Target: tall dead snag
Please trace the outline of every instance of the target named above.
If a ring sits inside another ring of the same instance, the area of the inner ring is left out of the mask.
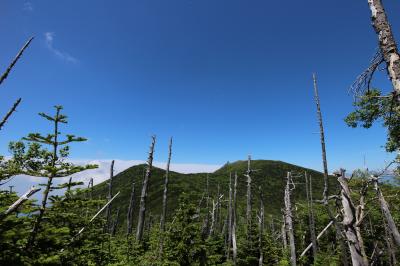
[[[112,197],[112,189],[114,173],[114,160],[112,160],[110,170],[110,178],[108,184],[108,194],[107,198],[109,201]],[[111,214],[112,208],[111,203],[107,206],[106,213],[106,231],[110,233],[111,233],[111,226],[112,228],[111,221]]]
[[[285,215],[283,215],[283,221],[281,229],[281,236],[282,240],[283,248],[286,252],[287,248],[287,239],[286,228]]]
[[[389,23],[383,6],[381,0],[368,0],[368,2],[371,12],[372,25],[377,35],[379,40],[380,50],[386,63],[388,75],[392,83],[397,101],[400,103],[400,55]]]
[[[259,189],[260,195],[260,211],[258,219],[259,221],[259,266],[262,266],[263,264],[263,241],[264,223],[264,202],[262,190],[260,185]]]
[[[206,200],[206,214],[204,218],[201,231],[202,237],[204,239],[206,239],[210,229],[209,220],[210,220],[209,209],[209,203],[210,199],[209,194],[209,174],[207,174],[206,177],[206,186],[205,190]]]
[[[21,100],[21,98],[19,98],[13,105],[12,107],[8,112],[0,123],[0,130],[2,129],[4,125],[12,114],[12,113],[16,111],[17,106],[20,104]]]
[[[139,212],[137,229],[136,236],[136,240],[138,241],[142,241],[145,217],[146,207],[146,203],[148,187],[149,180],[151,176],[153,160],[154,149],[156,138],[155,136],[152,136],[152,141],[150,147],[149,155],[148,157],[146,171],[143,182],[140,201],[140,207]]]
[[[341,255],[341,261],[344,266],[347,266],[348,264],[346,253],[346,245],[344,240],[342,236],[342,229],[339,223],[338,223],[329,206],[328,197],[328,189],[329,191],[328,184],[329,186],[328,179],[328,169],[326,153],[325,137],[322,114],[321,109],[319,96],[317,82],[316,74],[313,72],[313,79],[314,93],[317,111],[317,116],[319,127],[322,156],[324,180],[323,203],[325,206],[329,217],[333,222],[335,226],[336,233],[336,237],[340,244],[342,254]]]
[[[168,159],[166,169],[164,184],[163,199],[163,203],[161,216],[160,221],[160,257],[162,256],[163,252],[163,243],[165,228],[166,211],[167,207],[167,195],[168,191],[169,175],[169,171],[171,159],[172,151],[172,138],[171,136],[169,144],[169,148]]]
[[[378,178],[377,176],[373,176],[372,175],[371,180],[373,183],[380,205],[383,214],[386,220],[387,225],[392,236],[397,246],[400,246],[400,235],[397,227],[390,212],[388,204],[385,199],[379,186],[378,182]]]
[[[229,183],[229,193],[228,212],[228,237],[227,256],[227,260],[231,259],[230,258],[231,249],[232,241],[232,231],[233,217],[233,213],[232,206],[233,208],[232,199],[232,175],[230,172]]]
[[[91,178],[88,184],[88,189],[90,189],[89,193],[89,197],[91,201],[92,200],[93,194],[93,178]]]
[[[247,239],[250,239],[251,217],[251,181],[252,183],[251,176],[251,166],[250,168],[251,162],[251,157],[252,156],[248,155],[248,167],[246,172],[245,177],[247,177],[247,198],[246,215],[247,233]]]
[[[350,189],[349,189],[347,180],[345,177],[345,172],[342,168],[340,174],[337,174],[338,180],[340,184],[341,190],[340,194],[341,196],[341,201],[343,209],[343,222],[346,237],[351,256],[352,264],[356,266],[367,266],[368,262],[367,258],[364,258],[362,254],[361,247],[360,239],[357,233],[357,226],[356,209],[352,201]]]
[[[135,186],[134,177],[133,179],[131,191],[130,198],[130,200],[127,215],[127,236],[128,236],[132,233],[133,217],[134,204],[135,194]]]
[[[297,265],[296,264],[296,251],[295,244],[294,231],[292,217],[292,209],[290,196],[291,192],[294,188],[294,184],[292,180],[291,174],[289,171],[287,174],[287,181],[285,189],[284,199],[285,207],[285,219],[286,231],[289,237],[290,252],[291,256],[290,258],[291,264],[293,266]]]
[[[25,50],[30,44],[34,37],[31,37],[25,44],[18,53],[14,59],[6,70],[2,75],[0,78],[0,86],[3,82],[8,76],[10,72],[16,63],[20,58]]]
[[[309,177],[305,171],[306,191],[308,209],[309,223],[310,236],[312,244],[313,254],[313,258],[315,259],[317,255],[317,244],[315,230],[315,222],[313,206],[312,189],[312,180],[310,175]]]
[[[237,249],[236,229],[237,225],[237,213],[236,215],[237,207],[237,172],[235,172],[234,181],[233,199],[232,218],[233,216],[232,233],[232,249],[233,261],[234,265],[236,265]]]
[[[111,235],[114,236],[115,236],[117,229],[119,221],[120,208],[118,208],[116,213],[115,220],[113,222],[111,229]]]

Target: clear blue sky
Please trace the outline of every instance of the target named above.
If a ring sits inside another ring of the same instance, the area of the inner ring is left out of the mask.
[[[21,138],[29,132],[46,132],[50,125],[38,116],[38,112],[51,112],[54,104],[63,105],[71,123],[61,131],[87,137],[89,142],[72,147],[71,157],[85,159],[146,159],[151,134],[157,134],[156,161],[166,161],[168,136],[175,137],[173,161],[180,163],[222,164],[229,160],[245,159],[248,153],[259,159],[278,159],[321,170],[319,139],[312,88],[311,72],[317,71],[322,107],[325,122],[329,165],[331,169],[342,166],[351,169],[363,166],[364,153],[370,168],[383,167],[384,161],[394,157],[384,152],[385,132],[379,125],[369,130],[348,128],[342,120],[352,109],[352,98],[347,92],[349,86],[360,72],[366,68],[377,46],[377,38],[371,26],[367,0],[337,1],[194,0],[88,1],[30,1],[10,0],[0,3],[0,65],[3,70],[30,35],[36,37],[5,83],[0,87],[1,111],[3,115],[18,97],[24,99],[20,107],[1,133],[0,154],[7,154],[7,142]],[[400,42],[400,4],[396,1],[384,1],[396,37]],[[392,88],[383,71],[375,80],[373,84],[387,90]]]

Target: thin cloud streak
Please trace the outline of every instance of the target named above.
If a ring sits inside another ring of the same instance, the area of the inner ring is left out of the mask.
[[[54,40],[54,36],[55,36],[54,32],[46,32],[44,33],[45,39],[46,47],[54,54],[59,58],[66,61],[66,62],[73,63],[75,63],[73,64],[80,62],[76,58],[67,53],[54,48],[53,44]]]

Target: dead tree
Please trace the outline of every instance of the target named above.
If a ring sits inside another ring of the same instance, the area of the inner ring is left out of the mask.
[[[263,264],[263,241],[264,223],[264,202],[263,195],[261,187],[259,187],[260,197],[260,213],[258,218],[259,222],[259,266],[262,266]]]
[[[118,208],[116,213],[115,220],[113,222],[111,229],[111,235],[114,236],[115,236],[117,229],[119,221],[120,208]]]
[[[37,192],[40,191],[40,188],[36,188],[33,186],[24,194],[16,201],[4,212],[0,214],[0,219],[2,219],[4,218],[11,213],[17,210],[19,207],[20,206],[33,195]]]
[[[168,159],[166,169],[164,184],[163,199],[163,203],[161,216],[160,221],[160,257],[162,256],[163,252],[163,244],[165,228],[166,211],[167,207],[167,195],[168,191],[169,175],[169,171],[171,159],[172,151],[172,136],[170,139],[169,148]]]
[[[314,261],[317,255],[317,249],[318,249],[315,231],[315,222],[313,206],[312,189],[312,181],[311,176],[308,176],[306,171],[305,173],[306,189],[307,202],[308,208],[309,224],[310,236],[312,244],[313,254]]]
[[[377,176],[373,176],[372,175],[371,180],[373,183],[379,202],[382,212],[386,220],[387,225],[392,236],[397,246],[400,246],[400,235],[398,229],[396,225],[389,209],[388,203],[387,203],[381,190],[378,183],[378,178]]]
[[[0,123],[0,130],[2,129],[4,125],[12,114],[12,113],[16,111],[17,106],[20,104],[21,100],[21,98],[19,98],[13,105],[12,107],[8,112]]]
[[[232,175],[230,172],[229,181],[229,192],[228,211],[228,237],[227,256],[227,260],[231,259],[230,258],[231,249],[232,241],[232,233],[233,217],[233,213],[232,206],[233,208],[232,199]]]
[[[114,160],[112,160],[110,170],[110,178],[108,184],[108,194],[107,198],[109,201],[112,197],[112,191],[114,172]],[[112,228],[111,221],[111,214],[112,208],[111,203],[107,206],[106,213],[106,231],[109,233],[111,233],[111,226]]]
[[[130,200],[127,215],[127,236],[128,236],[132,233],[133,217],[134,204],[135,194],[135,186],[134,177],[133,179],[131,191],[130,198]]]
[[[91,201],[92,200],[93,194],[93,178],[91,178],[88,184],[88,189],[90,189],[89,193],[89,197]]]
[[[335,226],[336,233],[336,237],[339,241],[342,252],[341,257],[342,265],[347,266],[348,264],[346,253],[346,246],[344,240],[342,236],[342,229],[339,223],[338,223],[329,206],[328,197],[329,184],[328,179],[328,169],[326,153],[325,139],[325,135],[324,131],[322,114],[320,105],[320,101],[318,91],[317,80],[316,75],[317,74],[313,73],[313,82],[315,99],[317,111],[317,116],[319,127],[322,156],[324,180],[323,203],[325,206],[329,217],[333,222]]]
[[[206,200],[206,214],[204,218],[202,226],[201,233],[203,239],[206,239],[210,229],[209,220],[210,220],[209,215],[209,194],[209,174],[207,174],[206,177],[206,186],[205,190]]]
[[[343,209],[343,219],[342,224],[343,222],[346,237],[351,256],[352,264],[362,266],[367,266],[368,262],[367,258],[363,257],[362,252],[362,239],[360,243],[359,235],[357,233],[357,221],[356,210],[355,206],[352,201],[350,189],[349,189],[347,180],[345,176],[345,172],[342,168],[340,174],[337,174],[341,189],[340,196]]]
[[[284,196],[285,210],[284,215],[285,213],[285,219],[286,231],[289,237],[290,252],[291,256],[290,257],[291,265],[294,266],[296,265],[296,252],[295,243],[294,232],[293,223],[292,216],[293,218],[292,211],[291,200],[290,198],[291,192],[294,188],[294,184],[292,180],[291,174],[289,171],[287,174],[285,192]]]
[[[398,103],[400,103],[400,56],[394,36],[392,32],[391,27],[389,23],[383,6],[381,0],[368,0],[368,2],[371,12],[372,25],[377,35],[378,35],[380,50],[386,63],[387,70],[388,74],[393,86],[395,95]]]
[[[152,142],[151,142],[149,154],[147,162],[146,171],[143,182],[140,201],[140,207],[139,212],[137,229],[136,236],[136,240],[140,242],[142,242],[145,217],[146,209],[146,203],[148,187],[149,180],[151,176],[152,170],[153,159],[154,149],[156,138],[155,136],[152,136]]]
[[[251,178],[251,173],[252,173],[250,165],[251,163],[251,157],[252,156],[248,155],[248,167],[246,172],[245,177],[247,177],[247,196],[246,215],[247,233],[247,239],[250,239],[251,217],[251,185],[252,181]]]
[[[232,215],[233,219],[232,230],[232,249],[233,261],[234,265],[236,265],[237,249],[236,229],[237,225],[237,213],[236,215],[237,209],[237,172],[235,172],[234,182],[233,201]]]
[[[281,236],[282,240],[283,248],[286,252],[287,248],[287,239],[286,226],[285,215],[283,215],[283,219],[282,219],[283,221],[281,229]]]
[[[14,59],[6,70],[2,75],[0,78],[0,86],[3,82],[8,76],[10,72],[14,66],[20,58],[25,50],[30,44],[34,37],[31,37],[25,44],[18,53]]]

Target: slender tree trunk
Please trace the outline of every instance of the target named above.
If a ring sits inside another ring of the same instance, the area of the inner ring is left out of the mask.
[[[17,106],[20,104],[21,100],[21,98],[19,98],[13,105],[12,107],[8,112],[0,123],[0,130],[2,129],[4,125],[12,114],[12,113],[16,111]]]
[[[6,70],[2,75],[0,78],[0,86],[3,82],[8,76],[11,70],[22,55],[25,50],[29,45],[33,39],[35,37],[31,37],[25,44],[22,48],[18,53],[14,59]]]
[[[132,233],[133,219],[134,204],[135,196],[135,182],[133,177],[133,179],[131,191],[129,204],[127,216],[127,236],[128,236]]]
[[[228,239],[227,256],[227,260],[231,259],[230,258],[231,249],[232,241],[232,227],[233,221],[232,202],[232,175],[230,172],[229,181],[229,193],[228,212]]]
[[[156,138],[155,136],[152,136],[152,140],[148,157],[146,171],[143,182],[140,201],[140,207],[139,212],[137,229],[136,236],[136,240],[140,242],[142,242],[145,217],[146,209],[146,203],[148,187],[149,180],[151,176],[153,160],[154,149]]]
[[[344,240],[342,236],[342,230],[341,226],[337,221],[334,216],[329,206],[328,197],[329,184],[328,181],[328,169],[326,152],[325,139],[325,135],[324,131],[322,114],[320,104],[317,82],[316,74],[313,72],[313,80],[315,99],[317,111],[317,116],[320,132],[320,141],[321,145],[322,157],[324,176],[323,202],[327,210],[328,216],[333,222],[335,226],[336,234],[336,238],[338,239],[341,249],[342,254],[341,255],[341,259],[343,266],[347,266],[348,264],[346,252],[346,245]]]
[[[286,251],[287,249],[287,239],[286,226],[285,215],[283,215],[283,223],[281,229],[281,236],[284,250]]]
[[[114,160],[112,160],[110,170],[110,177],[108,185],[108,194],[107,198],[109,201],[112,197],[112,191],[114,172]],[[107,207],[106,212],[106,231],[109,233],[111,233],[111,226],[112,228],[111,222],[111,218],[112,206],[110,203]]]
[[[362,221],[364,220],[365,200],[366,195],[368,187],[368,182],[366,182],[361,190],[359,204],[356,209],[356,225],[355,230],[356,228],[357,237],[359,240],[361,253],[365,264],[369,265],[368,264],[368,257],[365,250],[364,242],[362,237],[361,230]]]
[[[365,264],[365,258],[362,256],[360,240],[358,237],[356,229],[357,224],[356,217],[356,212],[355,207],[351,199],[351,194],[345,175],[344,170],[343,170],[338,178],[341,188],[341,199],[343,210],[343,223],[348,244],[350,251],[353,266],[366,266],[369,264]]]
[[[46,210],[47,202],[48,198],[51,188],[53,179],[55,175],[54,171],[51,171],[50,175],[49,175],[47,184],[45,189],[43,193],[43,197],[41,205],[37,219],[36,219],[29,237],[28,241],[26,245],[26,249],[32,248],[35,242],[37,234],[38,234],[43,217]],[[58,137],[59,133],[58,128],[59,118],[61,107],[57,107],[56,114],[54,120],[54,141],[52,142],[53,150],[51,161],[51,168],[54,168],[58,159],[57,152],[58,154]]]
[[[236,265],[237,249],[236,229],[237,225],[237,213],[236,215],[237,209],[237,172],[235,172],[234,182],[233,201],[233,206],[232,215],[233,219],[232,232],[232,245],[233,261],[234,265]]]
[[[393,86],[396,97],[398,103],[400,103],[400,56],[394,36],[392,32],[391,27],[389,23],[383,6],[381,0],[368,0],[368,2],[371,12],[372,25],[377,35],[379,40],[380,50],[386,63],[388,74]]]
[[[210,229],[209,222],[210,218],[209,217],[209,196],[209,176],[207,173],[206,178],[206,186],[205,190],[206,198],[206,214],[203,221],[201,232],[202,238],[203,240],[206,239]]]
[[[381,209],[384,215],[390,232],[397,246],[400,246],[400,235],[398,229],[396,225],[389,209],[388,203],[386,201],[383,195],[381,190],[380,190],[377,177],[372,177],[372,181],[374,185],[374,188],[377,194]]]
[[[247,171],[245,175],[247,178],[247,196],[246,215],[247,233],[247,237],[248,241],[250,239],[251,229],[251,182],[252,184],[251,175],[251,165],[250,167],[251,161],[251,157],[249,154],[248,159],[248,167]]]
[[[291,174],[289,171],[287,174],[287,182],[285,190],[285,195],[284,199],[285,205],[285,221],[287,229],[287,232],[289,236],[290,251],[291,255],[290,257],[291,265],[294,266],[296,265],[296,251],[295,244],[294,231],[292,217],[292,209],[290,196],[291,192],[290,184],[292,183],[291,178]]]
[[[111,231],[111,235],[114,236],[115,236],[117,229],[119,221],[120,208],[118,208],[116,214],[115,221],[114,219]]]
[[[312,190],[312,181],[311,176],[308,176],[306,171],[305,173],[306,187],[306,193],[308,205],[309,226],[311,242],[312,242],[313,256],[314,261],[317,255],[317,248],[318,250],[317,244],[315,230],[315,223],[313,207]]]
[[[16,201],[4,212],[0,214],[0,220],[4,218],[11,213],[17,210],[19,206],[20,206],[33,195],[37,192],[40,191],[40,188],[36,188],[33,186],[24,194]]]
[[[160,221],[160,247],[159,256],[162,257],[163,255],[163,245],[165,228],[165,224],[167,205],[168,184],[169,182],[169,171],[172,153],[172,138],[171,136],[169,144],[169,148],[168,159],[166,169],[164,184],[163,199],[163,204],[161,216]]]
[[[259,187],[260,195],[260,214],[258,218],[259,218],[259,266],[262,266],[263,264],[263,242],[264,224],[264,202],[263,195],[261,187]]]

